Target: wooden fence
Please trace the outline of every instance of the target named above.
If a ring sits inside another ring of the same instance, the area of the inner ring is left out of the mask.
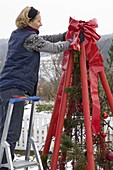
[[[43,148],[47,133],[50,120],[51,116],[50,112],[49,114],[47,113],[41,112],[43,113],[39,112],[41,113],[36,113],[34,116],[33,130],[33,135],[32,135],[36,141],[37,145],[37,146],[39,149],[40,151],[42,147]],[[29,124],[30,114],[25,114],[23,118],[23,120],[21,134],[19,141],[18,141],[16,146],[16,150],[25,150],[26,148],[27,136],[28,132],[28,128]]]

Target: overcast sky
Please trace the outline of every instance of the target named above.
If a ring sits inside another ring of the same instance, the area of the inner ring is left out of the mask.
[[[27,6],[32,6],[38,9],[41,13],[43,26],[40,29],[40,34],[49,34],[60,33],[64,32],[68,29],[69,17],[76,18],[74,19],[87,21],[94,18],[96,18],[98,22],[98,24],[97,33],[101,35],[105,34],[109,34],[113,33],[113,0],[55,0],[5,0],[0,0],[0,39],[3,38],[9,38],[12,31],[16,28],[15,24],[15,20],[18,15],[23,8]]]

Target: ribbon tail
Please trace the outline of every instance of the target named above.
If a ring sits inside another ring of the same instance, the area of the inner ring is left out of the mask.
[[[92,113],[92,132],[95,134],[99,134],[100,132],[100,109],[96,107],[97,106],[93,104]],[[95,113],[96,113],[96,114],[95,115]]]
[[[95,73],[92,68],[89,68],[90,82],[90,86],[92,101],[92,130],[94,134],[99,134],[100,132],[100,103],[98,93],[98,73]]]

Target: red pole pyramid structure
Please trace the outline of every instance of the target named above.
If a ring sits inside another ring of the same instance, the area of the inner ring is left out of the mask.
[[[96,19],[93,19],[87,22],[79,20],[79,21],[72,18],[70,18],[70,20],[68,30],[66,37],[66,39],[72,38],[73,36],[73,41],[71,44],[71,48],[72,50],[66,51],[64,52],[62,66],[62,73],[60,82],[57,94],[53,112],[52,115],[44,148],[42,153],[42,157],[48,155],[49,150],[52,138],[55,137],[54,148],[52,156],[51,165],[50,170],[55,170],[57,169],[57,165],[59,153],[62,134],[63,129],[64,125],[64,119],[66,111],[67,99],[67,94],[64,90],[72,85],[72,71],[74,60],[73,54],[73,50],[78,51],[80,52],[80,67],[82,95],[83,110],[85,130],[86,136],[86,144],[88,164],[88,170],[95,170],[95,164],[94,157],[93,144],[92,133],[96,134],[100,134],[100,105],[98,93],[98,77],[100,77],[101,82],[103,86],[111,111],[113,114],[113,100],[111,92],[104,72],[103,61],[102,57],[96,44],[96,43],[100,38],[100,36],[96,33],[95,28],[97,28],[98,27]],[[86,60],[88,60],[89,73],[90,79],[90,91],[92,102],[92,119],[91,121],[90,106],[89,98],[88,83],[88,77],[87,73]]]

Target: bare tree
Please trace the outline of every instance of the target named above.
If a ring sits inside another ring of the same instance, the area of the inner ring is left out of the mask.
[[[56,96],[57,91],[61,75],[62,67],[62,58],[63,54],[61,53],[58,54],[56,54],[52,55],[52,54],[49,56],[43,59],[42,59],[40,67],[40,75],[38,90],[41,90],[42,92],[42,89],[39,89],[40,86],[40,88],[45,87],[48,91],[48,96],[52,99],[54,99]]]

